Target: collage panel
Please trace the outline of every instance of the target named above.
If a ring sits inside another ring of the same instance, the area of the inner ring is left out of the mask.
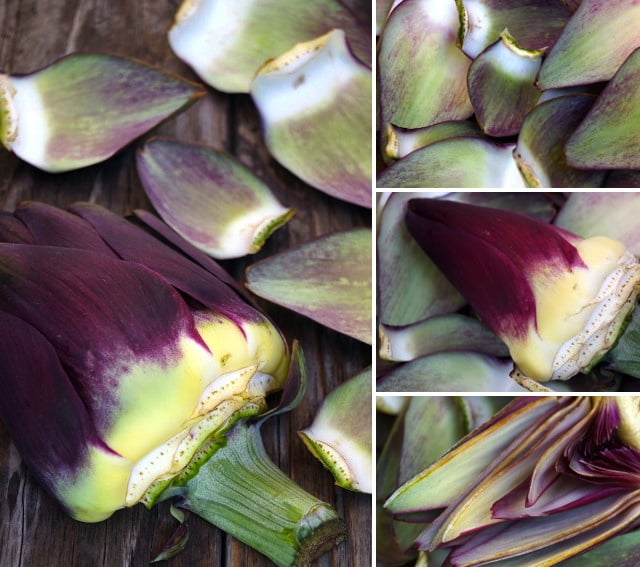
[[[640,502],[637,486],[638,427],[640,406],[636,396],[544,395],[533,396],[437,395],[424,396],[378,395],[377,438],[376,561],[378,567],[404,566],[435,567],[465,566],[536,567],[560,564],[564,567],[636,566],[640,547],[638,533]]]
[[[639,236],[640,195],[632,192],[579,192],[557,193],[515,192],[398,192],[378,193],[377,262],[377,321],[379,334],[377,392],[633,392],[637,390],[638,354],[635,345],[640,317],[634,309],[640,289]]]
[[[631,0],[566,0],[377,0],[377,116],[379,159],[376,184],[377,188],[483,188],[490,189],[639,187],[640,143],[636,130],[640,119],[640,97],[636,88],[640,77],[640,38],[632,28],[640,22],[640,7]]]

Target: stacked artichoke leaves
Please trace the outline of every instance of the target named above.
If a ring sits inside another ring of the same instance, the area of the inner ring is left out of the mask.
[[[584,0],[577,2],[534,0],[519,2],[511,0],[406,0],[390,5],[380,31],[378,88],[380,145],[384,162],[376,184],[381,187],[638,187],[639,144],[635,126],[640,118],[640,96],[636,87],[639,78],[640,6],[632,0]]]

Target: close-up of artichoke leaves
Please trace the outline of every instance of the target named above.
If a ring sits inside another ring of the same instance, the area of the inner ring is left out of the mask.
[[[458,188],[566,188],[639,187],[640,139],[637,134],[640,121],[640,5],[634,0],[404,0],[392,2],[376,1],[377,60],[377,188],[401,188],[453,187]]]
[[[373,562],[372,543],[372,269],[372,6],[359,0],[177,1],[0,1],[0,385],[0,566],[44,567],[82,565],[135,567],[156,563],[172,566],[368,566]]]
[[[506,398],[490,396],[399,397],[379,397],[376,536],[378,565],[534,567],[561,565],[565,567],[635,567],[640,551],[640,507],[638,477],[640,399],[636,396],[546,396]]]
[[[638,331],[640,313],[636,308],[640,291],[639,233],[640,193],[511,193],[463,192],[445,194],[392,192],[378,208],[377,252],[378,352],[381,359],[377,374],[378,391],[470,392],[475,391],[562,391],[587,392],[638,391],[640,377]]]

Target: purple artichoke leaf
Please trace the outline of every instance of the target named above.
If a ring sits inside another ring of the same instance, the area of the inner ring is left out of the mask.
[[[208,350],[196,330],[189,308],[168,283],[143,266],[125,263],[120,260],[78,249],[10,244],[0,244],[0,309],[20,318],[40,331],[56,349],[72,381],[83,384],[86,404],[99,431],[106,431],[121,410],[117,401],[117,383],[103,378],[124,371],[139,360],[152,361],[161,365],[168,365],[179,352],[177,342],[181,336],[188,336]]]
[[[492,537],[485,533],[481,532],[467,541],[452,554],[452,565],[474,564],[476,562],[515,558],[527,552],[527,565],[537,565],[544,564],[540,558],[548,554],[557,562],[559,558],[569,556],[591,547],[632,523],[640,510],[636,495],[627,495],[623,497],[614,496],[595,502],[583,507],[578,516],[573,509],[549,517],[523,519],[516,522],[509,522]],[[515,565],[523,565],[521,557]]]
[[[493,504],[491,511],[494,518],[506,520],[517,520],[523,518],[548,516],[563,511],[579,508],[589,503],[621,493],[623,489],[619,487],[597,487],[569,477],[561,476],[543,494],[535,503],[527,505],[527,498],[530,488],[530,478],[526,479],[515,489]]]
[[[244,321],[253,321],[262,317],[225,283],[209,272],[131,223],[106,209],[90,204],[77,204],[70,207],[70,211],[78,215],[91,224],[100,235],[115,251],[122,259],[142,263],[162,276],[178,289],[212,310],[227,317],[239,325]]]
[[[3,242],[19,244],[35,244],[33,236],[29,230],[26,227],[23,222],[11,213],[7,211],[0,211],[0,242]]]
[[[78,216],[59,208],[40,202],[27,202],[19,205],[15,211],[15,217],[23,222],[35,239],[34,244],[49,246],[80,248],[106,254],[115,257],[114,252],[88,223]]]
[[[0,373],[3,377],[3,386],[12,391],[12,396],[0,396],[0,416],[30,472],[47,491],[71,514],[73,510],[60,499],[67,485],[72,483],[88,464],[88,446],[94,446],[106,452],[111,452],[99,438],[93,426],[89,411],[60,362],[52,344],[36,329],[13,315],[0,310]]]
[[[531,389],[538,382],[566,380],[582,372],[589,373],[619,338],[640,291],[640,264],[623,243],[605,236],[596,236],[585,239],[554,226],[516,213],[434,199],[415,199],[408,202],[406,221],[409,231],[430,258],[456,287],[487,326],[506,343],[515,364],[514,378]]]

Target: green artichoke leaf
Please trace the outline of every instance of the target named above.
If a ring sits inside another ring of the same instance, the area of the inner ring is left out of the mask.
[[[602,0],[583,0],[572,15],[558,39],[546,57],[539,74],[536,84],[543,90],[568,86],[594,83],[611,79],[631,53],[640,45],[640,38],[636,32],[634,24],[638,22],[640,17],[640,6],[633,0],[619,0],[603,2]]]
[[[566,142],[584,118],[595,101],[595,96],[584,94],[569,94],[543,101],[527,115],[520,130],[515,151],[515,159],[529,187],[598,187],[602,185],[605,175],[605,171],[598,171],[577,169],[568,165],[564,150]]]
[[[466,78],[471,61],[457,46],[460,25],[455,3],[436,0],[406,0],[397,4],[390,13],[380,38],[378,52],[379,103],[382,124],[391,124],[404,128],[420,128],[445,121],[466,119],[474,112],[467,93]]]
[[[640,93],[636,87],[640,78],[640,47],[630,54],[620,67],[597,99],[587,115],[568,140],[565,147],[567,162],[574,167],[586,169],[640,169],[640,144],[636,127],[640,120]],[[640,6],[636,6],[636,10],[640,18]]]
[[[334,29],[343,29],[357,57],[371,67],[371,36],[369,28],[357,19],[354,13],[337,0],[308,0],[301,2],[294,0],[237,0],[232,3],[216,0],[184,0],[177,12],[168,35],[169,44],[176,55],[193,68],[203,81],[221,91],[233,93],[247,93],[256,72],[265,62],[278,56],[297,44],[325,34]]]
[[[327,235],[304,243],[294,248],[259,261],[250,266],[246,273],[247,287],[258,296],[293,310],[325,326],[369,344],[372,342],[371,331],[372,280],[371,267],[371,229],[361,228]]]
[[[501,34],[499,40],[477,56],[470,67],[468,75],[469,94],[478,122],[485,133],[491,136],[502,137],[517,134],[527,114],[536,104],[540,96],[540,91],[535,87],[534,82],[542,62],[543,50],[527,50],[518,45],[506,28]]]
[[[324,35],[296,45],[258,69],[251,84],[250,93],[260,113],[265,142],[272,156],[289,170],[310,185],[334,197],[371,209],[372,148],[371,129],[372,99],[372,71],[352,55],[344,30],[336,29]]]
[[[199,85],[174,76],[136,60],[107,54],[70,54],[35,72],[23,75],[0,75],[0,109],[4,118],[0,123],[0,142],[20,158],[41,169],[53,172],[73,170],[103,161],[132,141],[204,95],[204,89]]]
[[[287,222],[295,212],[281,205],[266,185],[232,156],[203,145],[156,138],[146,142],[137,155],[137,171],[146,192],[155,209],[164,221],[187,240],[214,258],[223,259],[239,257],[259,251],[272,232]]]

